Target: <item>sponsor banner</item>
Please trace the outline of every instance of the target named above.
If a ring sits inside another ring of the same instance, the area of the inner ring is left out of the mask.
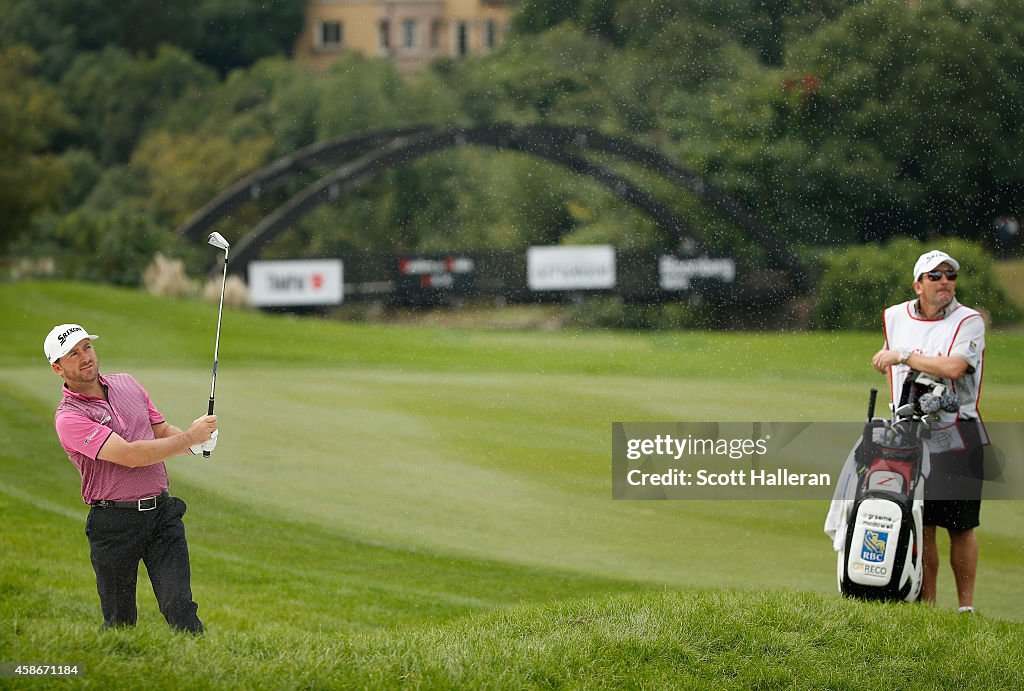
[[[580,246],[548,246],[528,248],[527,261],[527,281],[529,289],[533,291],[588,290],[611,289],[616,285],[615,247],[608,245]]]
[[[469,256],[447,256],[415,257],[404,256],[397,259],[396,269],[397,273],[395,285],[398,292],[411,296],[436,292],[471,293],[475,290],[476,280],[476,262]]]
[[[668,255],[661,255],[658,262],[659,286],[663,291],[683,291],[691,289],[691,283],[693,279],[715,280],[724,283],[731,283],[735,280],[736,272],[735,261],[731,258],[679,258]]]
[[[612,496],[616,499],[816,499],[850,498],[865,474],[858,471],[853,450],[863,434],[863,423],[725,422],[616,422],[612,424]],[[966,499],[980,489],[983,500],[1024,499],[1024,465],[1016,461],[1024,456],[1024,423],[986,423],[990,443],[983,447],[983,459],[954,466],[945,455],[940,463],[923,466],[933,474],[923,482],[944,499]],[[869,473],[867,482],[875,491],[904,492],[915,489],[892,472]],[[893,528],[880,524],[871,527],[878,532],[871,539],[871,547],[877,547],[888,541]]]
[[[252,304],[262,307],[285,306],[320,306],[341,304],[343,297],[343,268],[341,259],[310,259],[306,260],[255,261],[248,264],[248,285]]]

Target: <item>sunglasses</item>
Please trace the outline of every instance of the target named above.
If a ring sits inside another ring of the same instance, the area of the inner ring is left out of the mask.
[[[940,281],[943,275],[950,281],[956,281],[958,276],[957,270],[951,269],[944,270],[935,270],[922,274],[932,281]]]

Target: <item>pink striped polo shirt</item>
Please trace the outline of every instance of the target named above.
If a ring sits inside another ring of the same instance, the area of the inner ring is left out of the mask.
[[[151,426],[166,421],[153,404],[147,392],[130,374],[112,374],[107,376],[99,375],[99,380],[106,390],[107,400],[76,393],[63,386],[63,398],[55,412],[55,426],[59,440],[82,477],[81,491],[83,499],[87,505],[99,500],[132,501],[160,494],[169,485],[164,462],[140,468],[132,468],[97,459],[100,449],[114,431],[128,442],[156,438]]]

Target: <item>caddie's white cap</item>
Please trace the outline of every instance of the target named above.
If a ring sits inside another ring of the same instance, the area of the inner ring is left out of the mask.
[[[81,325],[68,323],[56,326],[49,332],[44,341],[44,352],[46,357],[51,364],[68,353],[82,340],[87,339],[96,340],[100,336],[89,334]]]
[[[931,250],[921,255],[914,267],[914,273],[913,280],[918,281],[921,275],[934,269],[939,265],[945,262],[951,265],[953,269],[958,271],[960,267],[959,263],[947,254],[938,250]]]

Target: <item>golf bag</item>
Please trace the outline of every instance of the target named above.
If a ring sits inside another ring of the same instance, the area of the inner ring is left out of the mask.
[[[856,467],[856,488],[846,525],[845,548],[839,552],[837,573],[839,589],[844,595],[866,599],[915,601],[919,598],[923,567],[922,554],[924,478],[922,472],[925,451],[916,427],[921,424],[917,419],[902,428],[887,420],[872,419],[867,423],[853,457]]]

